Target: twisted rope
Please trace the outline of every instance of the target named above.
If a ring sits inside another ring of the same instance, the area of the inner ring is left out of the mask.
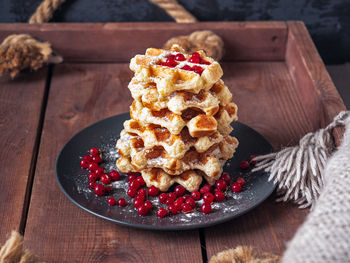
[[[299,205],[300,208],[312,207],[322,191],[324,184],[324,179],[323,172],[327,161],[335,147],[332,137],[332,130],[336,127],[345,125],[347,119],[350,115],[350,111],[341,111],[326,128],[318,130],[314,133],[308,133],[300,140],[299,145],[292,147],[288,147],[278,152],[260,156],[253,159],[258,162],[252,172],[263,170],[270,173],[269,180],[274,182],[277,186],[277,193],[281,196],[276,200],[285,202],[291,201]]]
[[[158,6],[166,11],[170,16],[174,18],[177,23],[190,23],[197,22],[197,19],[191,14],[181,5],[175,0],[149,0]]]
[[[52,17],[54,13],[61,4],[65,2],[65,0],[44,0],[38,7],[35,12],[30,18],[29,20],[29,24],[39,24],[48,22]]]
[[[204,50],[208,56],[214,58],[215,60],[219,60],[223,57],[224,49],[224,43],[221,37],[217,35],[211,31],[206,30],[204,31],[196,31],[189,35],[183,36],[179,36],[169,39],[164,45],[164,49],[169,49],[173,44],[177,44],[181,46],[187,53],[192,53],[199,50]]]
[[[11,236],[6,242],[3,246],[0,251],[0,263],[18,263],[16,262],[23,263],[40,263],[41,261],[31,252],[29,250],[23,249],[23,239],[21,235],[15,231],[12,231]]]

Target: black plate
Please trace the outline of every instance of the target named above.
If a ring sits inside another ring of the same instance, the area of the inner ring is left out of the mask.
[[[224,170],[230,174],[233,179],[241,176],[245,178],[246,182],[242,192],[238,193],[227,191],[230,195],[228,199],[221,203],[214,203],[213,212],[207,215],[197,211],[187,214],[179,214],[159,219],[155,211],[144,217],[140,216],[134,209],[130,198],[126,196],[125,190],[126,184],[126,176],[116,183],[118,188],[112,192],[116,198],[124,197],[128,204],[124,209],[117,206],[111,207],[106,202],[107,197],[96,197],[88,186],[88,171],[80,168],[80,158],[87,153],[89,148],[98,147],[104,151],[104,168],[108,171],[116,168],[115,163],[117,156],[115,144],[123,127],[123,122],[131,117],[127,113],[102,120],[84,129],[72,137],[65,145],[58,156],[55,167],[58,184],[68,199],[81,208],[97,216],[120,224],[139,228],[159,230],[177,230],[207,227],[224,222],[239,216],[254,208],[268,197],[274,190],[273,182],[268,182],[268,174],[263,172],[252,173],[240,170],[239,165],[240,161],[246,159],[252,154],[258,155],[272,152],[272,146],[258,133],[244,124],[237,122],[233,124],[234,129],[233,135],[238,138],[240,144],[234,157],[226,163]],[[153,198],[152,203],[159,206],[158,198]]]

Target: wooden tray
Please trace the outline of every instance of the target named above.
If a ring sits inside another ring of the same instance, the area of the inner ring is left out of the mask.
[[[0,138],[1,142],[0,155],[1,170],[0,177],[0,243],[4,241],[12,229],[20,230],[25,235],[25,245],[39,255],[42,260],[49,262],[203,262],[219,251],[239,245],[252,245],[263,251],[281,254],[285,246],[305,217],[307,210],[298,210],[295,205],[275,204],[272,197],[257,208],[245,215],[228,223],[206,229],[178,232],[154,232],[123,227],[97,218],[76,207],[61,193],[55,180],[54,165],[58,152],[66,141],[75,133],[86,126],[104,118],[127,111],[131,100],[127,85],[132,75],[128,67],[129,58],[151,46],[160,47],[168,38],[201,29],[211,29],[225,40],[226,55],[223,62],[224,80],[234,94],[234,101],[238,104],[240,121],[252,127],[265,136],[277,150],[281,147],[294,144],[306,133],[325,126],[341,110],[345,107],[322,62],[303,23],[299,22],[227,22],[190,24],[158,23],[56,24],[33,25],[21,24],[0,24],[0,40],[13,33],[29,33],[40,39],[49,41],[57,52],[66,59],[63,64],[33,72],[22,73],[14,80],[4,77],[0,79]]]

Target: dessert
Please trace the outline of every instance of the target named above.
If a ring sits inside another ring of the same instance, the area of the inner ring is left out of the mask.
[[[231,123],[237,120],[237,106],[232,101],[232,95],[221,79],[223,73],[220,64],[207,56],[201,50],[190,55],[185,53],[179,46],[175,45],[169,50],[150,48],[146,50],[145,55],[137,55],[131,59],[130,68],[135,74],[128,86],[134,100],[130,108],[131,119],[126,121],[116,146],[120,156],[115,164],[122,173],[140,172],[147,187],[155,187],[162,191],[167,191],[175,182],[191,192],[198,190],[204,179],[208,184],[213,185],[220,178],[224,163],[232,157],[238,144],[238,140],[230,135],[232,130]]]

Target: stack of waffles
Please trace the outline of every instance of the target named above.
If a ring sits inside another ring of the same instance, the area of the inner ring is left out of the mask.
[[[238,143],[237,138],[229,136],[232,130],[230,123],[237,120],[237,106],[232,101],[232,95],[221,79],[223,73],[219,63],[206,56],[203,51],[196,52],[191,55],[185,54],[181,47],[175,45],[169,50],[151,48],[147,49],[145,55],[137,55],[131,60],[130,68],[135,74],[128,86],[134,100],[130,108],[131,119],[126,121],[117,144],[117,148],[120,156],[117,161],[117,167],[122,172],[141,172],[142,176],[148,187],[153,185],[163,191],[167,191],[169,187],[175,183],[182,185],[190,192],[197,190],[202,182],[203,178],[212,186],[221,175],[224,163],[233,156]]]

